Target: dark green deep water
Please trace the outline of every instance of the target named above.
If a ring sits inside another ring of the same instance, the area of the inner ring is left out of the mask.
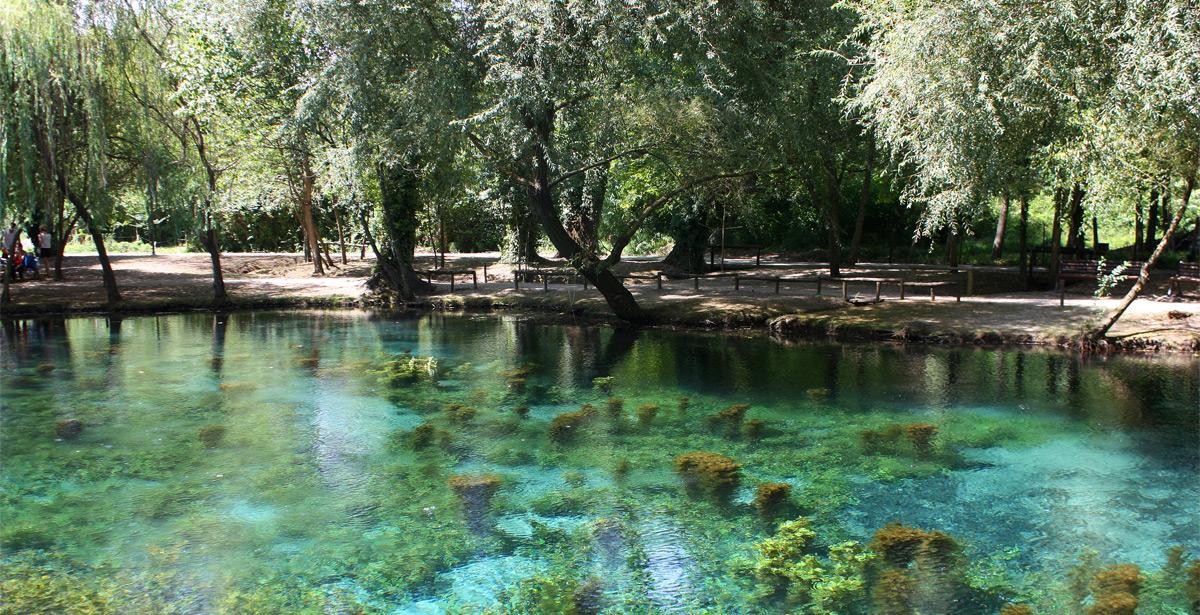
[[[1090,357],[1045,352],[822,344],[782,345],[765,338],[553,324],[509,316],[388,317],[356,312],[267,313],[5,321],[0,344],[0,612],[210,613],[674,612],[995,613],[1007,602],[1031,603],[1039,613],[1078,613],[1099,599],[1086,580],[1108,564],[1135,563],[1143,575],[1139,613],[1186,613],[1188,592],[1176,545],[1200,555],[1200,362],[1186,358]],[[934,569],[923,560],[892,570],[869,549],[874,531],[891,521],[952,536],[959,549]],[[718,452],[741,464],[739,486],[727,495],[687,493],[672,461],[689,450]],[[816,534],[787,563],[794,576],[774,575],[759,544],[797,516]],[[868,450],[861,432],[917,423],[938,428],[929,450],[919,451],[904,435]],[[750,505],[757,485],[766,481],[791,484],[791,501],[771,519]],[[745,419],[763,421],[759,435],[710,425],[707,417],[734,403],[751,404]],[[494,496],[459,498],[448,484],[453,475],[498,477]],[[550,420],[587,404],[596,409],[560,443],[547,438]],[[879,580],[890,570],[914,580],[905,607],[890,607]],[[56,439],[55,422],[75,418],[85,426],[77,440]],[[224,436],[206,446],[198,433],[215,424]],[[639,422],[636,408],[656,403],[652,419]],[[425,447],[412,434],[423,423],[432,435]],[[623,398],[623,410],[610,414],[609,397]]]

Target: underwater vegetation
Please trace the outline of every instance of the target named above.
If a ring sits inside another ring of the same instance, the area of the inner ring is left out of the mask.
[[[589,404],[579,410],[562,413],[552,419],[548,428],[548,435],[551,441],[560,444],[566,444],[576,439],[582,428],[588,424],[595,415],[595,410]]]
[[[82,434],[84,427],[82,421],[75,419],[64,419],[58,421],[55,425],[55,433],[56,437],[65,440],[73,440],[77,438]]]
[[[636,415],[639,425],[644,428],[649,426],[657,416],[659,412],[659,406],[656,404],[641,404],[636,410]]]
[[[760,484],[756,489],[752,504],[763,518],[769,520],[779,515],[788,505],[792,489],[791,484],[783,483],[770,482]]]
[[[907,439],[915,456],[922,459],[931,457],[933,450],[933,442],[939,431],[937,426],[926,423],[913,423],[905,425],[890,424],[880,429],[865,429],[860,432],[860,441],[862,450],[866,455],[884,454],[893,454],[901,452],[900,442],[902,437]]]
[[[408,385],[419,382],[436,382],[440,374],[440,365],[437,358],[408,355],[404,355],[385,361],[379,371],[380,378],[387,384],[394,386]]]
[[[200,429],[197,435],[199,441],[207,448],[215,448],[221,445],[225,437],[226,431],[225,425],[208,425]]]
[[[187,354],[201,363],[188,371],[155,363],[69,365],[20,386],[7,379],[0,410],[5,461],[0,470],[0,613],[396,613],[742,613],[959,615],[1106,614],[1175,615],[1200,612],[1200,565],[1180,547],[1159,558],[1164,534],[1138,537],[1125,554],[1093,559],[1074,576],[1066,562],[1088,543],[1068,533],[1040,532],[1044,524],[996,517],[997,532],[985,527],[993,517],[959,510],[979,503],[921,499],[909,514],[903,501],[916,485],[936,489],[963,479],[973,495],[1004,498],[965,476],[977,473],[1007,487],[1004,462],[1049,442],[1093,438],[1057,406],[1031,402],[1028,413],[969,405],[975,399],[951,386],[932,404],[877,397],[851,380],[805,394],[829,377],[789,366],[797,380],[764,390],[757,362],[741,365],[735,383],[675,371],[660,355],[634,363],[561,360],[534,341],[521,341],[515,357],[492,352],[513,345],[507,332],[493,345],[482,336],[418,338],[407,326],[383,344],[322,333],[321,370],[297,361],[295,346],[311,347],[306,320],[277,354],[257,336],[224,349],[223,374],[206,368],[213,341],[205,336]],[[70,444],[52,441],[49,430],[63,416],[80,418],[83,434]],[[1141,506],[1134,527],[1154,525],[1178,534],[1178,521]],[[1028,358],[1029,398],[1047,395],[1047,371]],[[247,383],[247,364],[273,365],[277,377]],[[210,425],[228,430],[211,447],[199,433]],[[1190,495],[1177,481],[1158,490],[1172,498]],[[65,416],[46,399],[78,399]],[[1084,495],[1099,519],[1113,506]],[[124,350],[168,346],[149,338]],[[145,374],[113,388],[114,375]],[[879,505],[895,489],[896,510]],[[1080,403],[1096,402],[1084,386]],[[981,351],[973,363],[999,356]],[[947,376],[931,369],[930,382]]]
[[[740,472],[741,466],[726,456],[710,452],[689,452],[677,456],[674,463],[675,469],[688,493],[694,496],[703,494],[719,500],[726,499],[737,487],[740,481]]]
[[[724,435],[728,438],[734,438],[740,435],[745,415],[750,408],[749,404],[738,403],[725,408],[714,414],[707,417],[706,422],[711,430],[723,429]]]

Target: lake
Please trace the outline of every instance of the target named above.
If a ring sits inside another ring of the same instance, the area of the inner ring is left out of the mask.
[[[1143,613],[1184,613],[1200,593],[1200,487],[1200,362],[1190,357],[1089,357],[1046,351],[811,343],[785,345],[757,335],[625,329],[512,315],[387,315],[353,311],[313,311],[3,321],[0,351],[0,612],[228,613],[777,613],[992,613],[1024,603],[1038,613],[1078,613],[1130,593]]]

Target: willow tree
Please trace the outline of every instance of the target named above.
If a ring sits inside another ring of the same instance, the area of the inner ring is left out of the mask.
[[[227,43],[212,16],[206,14],[200,6],[187,3],[170,4],[121,0],[112,11],[114,38],[121,43],[120,62],[114,66],[116,85],[143,111],[142,116],[167,132],[179,146],[179,160],[191,163],[202,177],[203,189],[198,196],[195,215],[200,243],[209,255],[214,303],[223,304],[228,301],[221,265],[218,206],[222,175],[226,172],[230,148],[220,96],[222,79],[228,79]],[[154,198],[156,179],[152,168],[147,168],[148,201]]]
[[[857,59],[869,66],[864,85],[853,100],[912,179],[905,198],[925,207],[921,231],[929,233],[971,213],[986,196],[1013,184],[1034,185],[1020,168],[1037,170],[1056,195],[1055,229],[1062,210],[1093,206],[1117,194],[1136,196],[1146,185],[1163,185],[1166,176],[1179,203],[1171,226],[1122,303],[1085,337],[1100,339],[1138,294],[1186,210],[1196,172],[1200,112],[1195,94],[1200,84],[1200,8],[1186,0],[1070,0],[1043,5],[1034,11],[1022,4],[967,0],[932,3],[896,3],[879,0],[850,0],[845,3],[859,11],[870,40]]]
[[[0,211],[29,215],[35,209],[38,190],[50,191],[70,203],[95,243],[109,306],[113,307],[121,300],[116,278],[105,248],[100,217],[111,207],[108,186],[109,109],[113,94],[105,81],[104,65],[110,46],[107,30],[88,13],[68,5],[38,2],[19,2],[0,5],[0,157],[0,169],[4,169],[5,184],[0,193]],[[4,281],[4,300],[8,301],[7,272]],[[66,237],[55,237],[61,246]]]

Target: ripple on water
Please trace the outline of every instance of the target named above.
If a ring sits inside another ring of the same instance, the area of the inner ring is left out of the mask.
[[[649,596],[656,606],[668,612],[686,612],[692,593],[692,584],[688,570],[693,563],[685,547],[685,536],[682,529],[667,519],[660,517],[654,517],[638,525],[639,538],[646,555],[645,570],[650,579],[650,586]]]

